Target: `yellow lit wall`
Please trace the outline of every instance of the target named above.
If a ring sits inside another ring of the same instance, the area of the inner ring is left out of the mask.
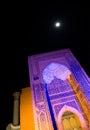
[[[30,88],[31,87],[26,87],[28,88],[24,88],[21,90],[20,101],[20,130],[35,130],[34,127],[34,120],[33,113],[32,98]]]

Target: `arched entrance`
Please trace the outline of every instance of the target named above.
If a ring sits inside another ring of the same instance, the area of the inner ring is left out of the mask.
[[[87,124],[81,113],[78,112],[75,108],[65,105],[60,111],[58,115],[58,126],[59,130],[88,130]]]
[[[88,130],[88,127],[86,121],[83,117],[81,113],[79,111],[72,107],[66,105],[61,109],[63,110],[60,110],[58,118],[58,126],[59,130]],[[44,69],[43,74],[43,79],[45,83],[48,87],[48,83],[49,84],[53,81],[55,77],[58,79],[59,79],[63,81],[67,80],[67,76],[68,77],[72,74],[68,67],[62,64],[56,63],[52,63],[50,64]],[[67,118],[66,120],[65,118],[63,122],[63,117],[64,119],[67,111],[68,113],[68,114],[72,115],[72,119],[71,117],[69,123],[68,122]],[[67,126],[64,127],[64,124],[67,124]],[[47,95],[46,93],[47,97],[49,97],[48,94],[49,96],[48,92]],[[56,92],[55,90],[53,94],[57,93]],[[52,108],[51,104],[49,103],[51,108]],[[48,103],[50,100],[49,98]],[[71,126],[68,125],[70,125],[71,123]],[[72,123],[73,121],[73,125]],[[55,89],[55,86],[54,87]],[[79,123],[76,123],[77,122]],[[79,125],[76,125],[77,124]],[[68,129],[69,128],[71,129]]]
[[[65,114],[62,115],[62,122],[64,129],[64,130],[68,130],[66,129],[71,130],[82,130],[80,122],[77,116],[75,116],[77,115],[69,111],[67,111],[63,113]]]

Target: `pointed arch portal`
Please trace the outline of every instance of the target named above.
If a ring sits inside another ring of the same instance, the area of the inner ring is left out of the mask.
[[[71,130],[71,127],[74,130],[88,130],[88,126],[86,121],[80,112],[76,109],[67,105],[64,105],[64,106],[60,111],[58,115],[57,123],[58,127],[58,130]],[[52,79],[53,81],[55,76],[57,79],[66,80],[67,78],[71,73],[71,72],[68,68],[68,67],[62,64],[56,63],[52,63],[50,64],[44,69],[43,74],[43,79],[46,84],[48,84],[52,82]],[[68,120],[64,117],[67,115],[71,115],[71,119],[70,117],[69,120]],[[48,95],[48,91],[47,94],[45,95]],[[50,100],[49,98],[48,100]],[[53,114],[53,111],[52,112]]]
[[[83,130],[88,130],[88,127],[86,122],[82,115],[79,111],[72,107],[65,105],[64,106],[60,111],[58,115],[58,121],[57,119],[58,125],[59,130],[65,130],[71,128],[71,127],[75,130],[80,130],[78,129]],[[69,116],[67,117],[70,117],[69,120],[65,118],[64,118],[66,114],[69,115],[71,115],[71,117]]]

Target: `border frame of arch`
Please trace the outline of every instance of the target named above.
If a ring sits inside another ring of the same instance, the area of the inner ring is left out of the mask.
[[[59,130],[64,130],[62,123],[62,115],[63,115],[65,111],[69,111],[75,114],[76,114],[79,119],[82,129],[83,130],[88,130],[88,126],[86,121],[80,112],[76,109],[70,106],[66,105],[65,104],[61,110],[60,110],[58,115],[57,122]]]

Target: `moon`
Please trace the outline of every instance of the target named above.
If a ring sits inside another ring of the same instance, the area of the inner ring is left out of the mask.
[[[60,22],[55,22],[55,27],[58,28],[62,25],[61,24]]]

